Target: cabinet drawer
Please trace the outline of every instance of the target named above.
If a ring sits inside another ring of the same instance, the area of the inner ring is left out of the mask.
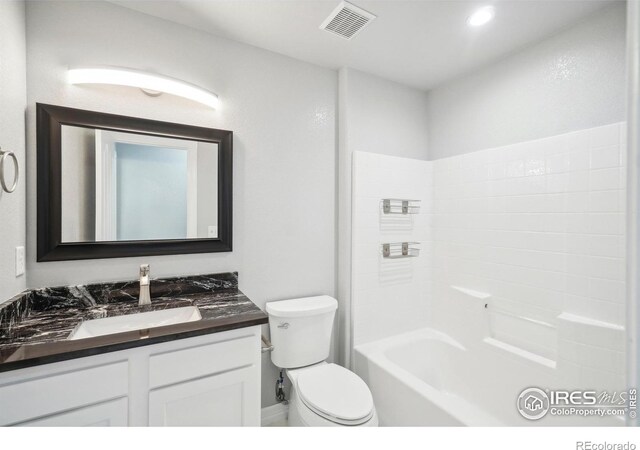
[[[0,425],[8,425],[26,421],[109,400],[127,395],[128,387],[128,363],[124,361],[80,370],[43,376],[11,384],[0,386]]]
[[[234,369],[255,363],[260,354],[260,344],[258,334],[225,341],[172,351],[150,356],[149,379],[150,389],[213,374]]]

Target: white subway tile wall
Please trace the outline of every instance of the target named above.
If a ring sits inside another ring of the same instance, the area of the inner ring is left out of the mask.
[[[575,387],[621,389],[624,385],[625,260],[625,204],[626,124],[619,123],[428,162],[360,152],[354,153],[352,305],[353,340],[356,345],[425,326],[441,329],[472,348],[485,336],[542,357],[556,365],[558,378]],[[421,241],[422,252],[419,258],[389,261],[381,258],[380,243],[409,240]],[[381,198],[421,198],[420,215],[387,217],[381,213]],[[452,285],[490,294],[486,307],[470,297],[453,293]]]
[[[581,386],[598,381],[612,388],[624,386],[625,256],[625,186],[626,124],[619,123],[433,161],[432,271],[433,289],[431,314],[435,324],[464,342],[472,339],[467,330],[472,329],[470,321],[487,320],[487,334],[494,338],[557,362],[561,378]],[[451,284],[492,294],[484,317],[459,314],[469,305],[455,303],[457,297],[451,294]],[[577,322],[557,319],[562,313],[579,318]]]

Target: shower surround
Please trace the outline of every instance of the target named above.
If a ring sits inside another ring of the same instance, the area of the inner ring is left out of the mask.
[[[480,395],[474,405],[488,413],[487,423],[531,424],[515,414],[516,391],[536,382],[544,388],[588,389],[615,391],[626,389],[624,341],[625,305],[625,123],[618,123],[427,162],[360,152],[355,153],[353,162],[352,335],[356,371],[364,376],[374,372],[368,355],[380,354],[375,347],[414,330],[428,328],[442,333],[466,351],[469,371],[487,371],[475,377],[510,386],[511,392],[495,405],[484,404]],[[421,241],[422,252],[417,259],[383,260],[379,244],[390,241]],[[421,199],[419,215],[393,217],[382,213],[381,198]],[[374,395],[385,405],[384,386],[372,381]],[[380,409],[381,423],[393,416]],[[585,424],[584,419],[572,417],[568,423]],[[619,420],[610,418],[599,423],[617,424]],[[466,423],[452,411],[447,411],[461,423]],[[511,413],[501,416],[498,411],[505,408]],[[479,359],[496,364],[475,364]],[[441,373],[442,379],[451,379],[451,374]]]

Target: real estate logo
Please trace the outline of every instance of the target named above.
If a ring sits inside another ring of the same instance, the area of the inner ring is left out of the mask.
[[[548,413],[550,406],[550,401],[546,392],[538,388],[532,387],[522,391],[517,400],[517,407],[520,414],[525,418],[531,420],[537,420],[542,418]]]
[[[634,387],[626,391],[602,391],[598,392],[594,390],[545,390],[535,387],[530,387],[521,392],[517,400],[517,409],[522,416],[529,420],[538,420],[549,414],[553,416],[598,416],[602,417],[609,416],[622,416],[627,415],[632,419],[636,418],[637,400],[637,391]]]

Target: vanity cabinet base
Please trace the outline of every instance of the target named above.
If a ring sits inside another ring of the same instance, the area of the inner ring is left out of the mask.
[[[260,389],[261,353],[260,326],[250,327],[82,358],[7,372],[0,374],[0,425],[35,426],[260,426]]]

